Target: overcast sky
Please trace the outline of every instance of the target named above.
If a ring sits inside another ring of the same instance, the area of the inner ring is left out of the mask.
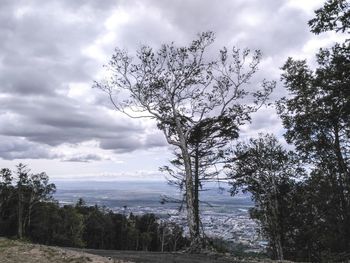
[[[12,168],[20,162],[28,164],[34,172],[46,171],[52,179],[92,179],[103,180],[126,179],[161,179],[158,167],[165,164],[171,156],[164,139],[151,122],[131,120],[112,110],[104,95],[91,87],[94,81],[101,77],[103,70],[102,66],[107,63],[116,46],[132,51],[144,44],[156,47],[162,43],[174,41],[180,45],[188,44],[200,32],[211,30],[216,34],[215,47],[230,46],[257,48],[263,52],[263,58],[258,75],[271,80],[280,80],[280,68],[289,56],[308,59],[312,63],[316,50],[333,44],[336,36],[330,33],[315,36],[309,32],[307,21],[313,17],[313,10],[322,6],[323,1],[315,0],[158,0],[127,1],[109,0],[22,0],[0,0],[0,167]],[[242,138],[262,132],[273,132],[280,136],[283,132],[280,122],[273,109],[264,109],[254,117],[252,124],[242,128]],[[271,98],[277,98],[286,92],[280,84]]]

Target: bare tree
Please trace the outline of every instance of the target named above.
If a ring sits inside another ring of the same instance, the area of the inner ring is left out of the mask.
[[[225,123],[228,131],[237,131],[237,127],[250,120],[250,114],[255,111],[264,103],[274,87],[275,82],[263,81],[261,88],[254,88],[250,91],[244,88],[257,70],[262,55],[259,51],[251,52],[247,49],[241,50],[234,48],[230,52],[225,48],[221,49],[218,59],[210,59],[207,50],[214,41],[214,35],[211,31],[200,34],[188,47],[176,47],[173,43],[164,45],[157,51],[144,45],[136,52],[136,58],[131,57],[126,51],[117,48],[110,62],[107,66],[109,76],[103,81],[94,83],[96,87],[107,93],[115,108],[133,118],[150,118],[155,120],[159,129],[163,132],[168,143],[176,148],[180,158],[184,173],[184,186],[187,220],[191,241],[191,247],[196,248],[201,240],[195,213],[194,165],[191,156],[198,143],[194,139],[198,127],[202,127],[203,136],[199,136],[201,144],[205,144],[220,134],[219,130],[212,128]],[[218,146],[214,144],[206,146],[214,149]]]

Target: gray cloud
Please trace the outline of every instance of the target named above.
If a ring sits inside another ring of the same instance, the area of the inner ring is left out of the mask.
[[[216,1],[206,0],[176,1],[166,0],[162,1],[154,0],[146,0],[142,1],[131,1],[124,2],[125,8],[131,10],[142,7],[148,11],[137,17],[135,17],[122,29],[121,33],[120,42],[126,47],[141,43],[146,43],[156,45],[163,42],[168,42],[175,41],[186,45],[197,33],[209,30],[216,32],[217,38],[216,47],[219,48],[225,45],[237,45],[241,47],[246,47],[262,49],[266,55],[270,56],[280,54],[289,49],[298,49],[308,39],[313,36],[308,29],[307,22],[310,16],[298,9],[287,6],[288,0],[277,1],[273,0],[233,1],[221,1],[219,5]]]
[[[57,158],[58,156],[50,152],[49,148],[42,145],[36,143],[30,142],[25,139],[21,138],[16,138],[4,136],[0,136],[0,157],[6,160],[31,158],[32,159],[50,159]]]
[[[42,143],[54,146],[64,143],[77,143],[93,139],[107,138],[108,139],[118,138],[123,139],[142,132],[142,129],[126,119],[117,120],[103,114],[103,110],[99,111],[94,107],[82,104],[77,106],[76,101],[65,98],[56,97],[50,98],[34,97],[29,100],[27,98],[15,97],[0,98],[0,109],[3,113],[3,117],[0,120],[0,133],[9,136],[25,137],[30,141]]]
[[[131,51],[143,43],[158,47],[161,43],[174,41],[181,44],[187,44],[198,32],[209,30],[216,32],[217,40],[213,48],[215,52],[224,45],[234,45],[262,49],[266,58],[272,58],[273,63],[259,73],[259,77],[275,77],[279,69],[291,50],[298,50],[310,37],[306,23],[308,16],[301,11],[288,7],[285,1],[266,0],[238,1],[223,1],[219,3],[209,0],[176,1],[166,0],[124,1],[104,0],[46,1],[2,0],[0,12],[0,157],[4,159],[27,158],[60,158],[66,161],[76,161],[81,162],[99,160],[103,158],[95,153],[70,156],[53,155],[51,151],[61,144],[77,144],[92,140],[97,141],[101,149],[117,153],[125,153],[141,149],[167,146],[161,133],[150,133],[142,123],[133,122],[125,118],[115,118],[107,114],[105,108],[110,106],[101,92],[91,90],[92,98],[90,102],[67,96],[70,83],[81,83],[91,87],[93,79],[101,68],[101,62],[88,55],[83,51],[107,33],[106,22],[116,8],[120,8],[130,14],[130,19],[115,31],[117,41],[102,43],[100,47],[107,59],[116,45],[126,47]],[[262,123],[277,122],[269,116],[259,115],[259,124],[255,124],[251,129],[261,129]],[[277,90],[278,95],[283,90]]]
[[[162,134],[160,133],[146,134],[148,135],[140,134],[135,134],[126,138],[122,138],[116,139],[117,138],[105,139],[100,140],[100,147],[103,149],[113,150],[117,153],[123,153],[132,151],[140,149],[146,149],[150,148],[163,147],[168,146]]]
[[[64,157],[62,161],[69,162],[83,162],[100,161],[104,159],[99,155],[95,154],[79,154],[81,155],[77,155],[69,157]]]

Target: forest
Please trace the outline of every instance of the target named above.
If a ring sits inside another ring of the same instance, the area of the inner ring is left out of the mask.
[[[29,240],[36,243],[66,247],[72,247],[102,249],[155,251],[178,251],[187,246],[189,241],[183,234],[183,229],[174,224],[158,222],[157,218],[152,214],[138,215],[117,214],[104,207],[86,205],[83,199],[79,199],[75,205],[60,205],[52,196],[56,189],[55,185],[50,183],[46,173],[34,174],[23,164],[19,164],[14,174],[7,168],[0,169],[0,236],[13,237]]]
[[[315,11],[315,17],[309,21],[310,31],[314,34],[334,33],[346,37],[328,48],[321,48],[315,55],[315,63],[289,57],[281,68],[281,83],[286,95],[271,102],[277,82],[265,79],[254,80],[261,65],[262,53],[256,50],[223,47],[213,59],[209,50],[215,41],[215,33],[210,31],[201,33],[187,46],[178,47],[174,43],[162,45],[158,50],[143,45],[132,55],[123,49],[117,47],[106,69],[108,78],[94,82],[93,86],[107,96],[115,110],[131,118],[150,119],[162,133],[173,153],[173,158],[169,164],[160,168],[170,183],[180,190],[182,199],[174,200],[165,198],[162,202],[178,202],[186,214],[188,234],[184,236],[184,229],[176,225],[159,221],[153,214],[137,215],[117,214],[105,207],[89,206],[81,199],[74,205],[63,205],[54,200],[55,185],[50,183],[46,173],[32,174],[26,165],[18,164],[16,172],[4,167],[0,172],[0,236],[15,237],[49,245],[103,249],[159,251],[185,251],[191,253],[201,253],[216,248],[201,228],[201,194],[207,182],[220,181],[228,183],[232,196],[241,191],[251,194],[254,205],[249,211],[250,217],[258,222],[261,234],[268,242],[266,252],[271,259],[316,262],[346,261],[350,259],[350,40],[348,36],[350,28],[350,3],[345,0],[327,0],[321,8]],[[283,127],[283,134],[264,133],[252,138],[240,139],[242,127],[251,123],[254,115],[264,107],[275,109]]]

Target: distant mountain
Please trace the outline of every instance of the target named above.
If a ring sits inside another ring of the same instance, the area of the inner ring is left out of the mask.
[[[81,198],[82,198],[89,202],[95,201],[98,203],[109,200],[110,201],[135,201],[139,200],[145,202],[150,201],[155,202],[159,202],[162,196],[167,196],[180,199],[181,195],[176,187],[168,185],[165,181],[158,182],[152,181],[112,181],[108,182],[104,181],[57,181],[55,183],[57,187],[55,198],[61,201],[69,201],[73,202]],[[243,202],[248,205],[252,205],[249,194],[240,193],[232,198],[229,192],[229,187],[225,184],[220,184],[220,188],[216,183],[211,183],[206,186],[203,192],[201,192],[201,200],[206,202],[221,203],[236,203]]]

